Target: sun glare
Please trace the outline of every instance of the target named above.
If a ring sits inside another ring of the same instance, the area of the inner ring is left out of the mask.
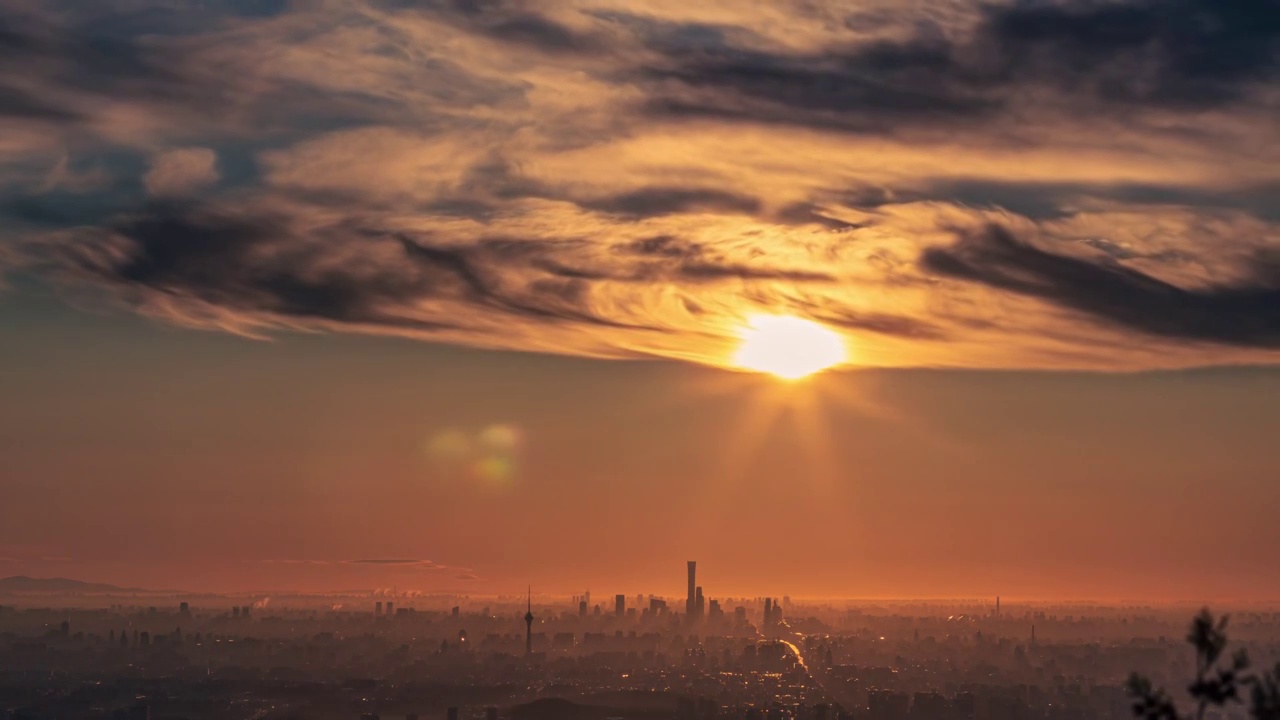
[[[791,316],[752,316],[741,334],[741,344],[733,358],[733,363],[741,368],[769,374],[788,380],[797,380],[845,362],[847,358],[847,350],[841,334],[814,322]]]

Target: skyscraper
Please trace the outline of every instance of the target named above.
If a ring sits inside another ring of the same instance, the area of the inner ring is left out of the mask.
[[[705,616],[705,603],[702,586],[696,587],[695,604],[695,619],[700,620]]]
[[[532,634],[531,630],[534,617],[531,611],[531,589],[529,587],[527,603],[527,611],[524,617],[526,624],[526,656],[532,655]]]
[[[622,618],[625,614],[625,595],[619,593],[615,598],[615,614],[618,618]]]
[[[693,618],[696,610],[696,561],[687,561],[688,577],[688,584],[686,606],[686,615]]]

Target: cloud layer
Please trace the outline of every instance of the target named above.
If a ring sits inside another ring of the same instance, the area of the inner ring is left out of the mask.
[[[0,263],[85,288],[167,322],[258,336],[293,329],[389,334],[473,345],[609,357],[671,357],[723,365],[745,316],[771,312],[811,317],[848,333],[859,364],[1121,368],[1274,361],[1280,340],[1280,15],[1273,0],[1209,0],[825,2],[505,2],[501,0],[205,2],[190,8],[146,0],[89,5],[71,0],[0,1]]]

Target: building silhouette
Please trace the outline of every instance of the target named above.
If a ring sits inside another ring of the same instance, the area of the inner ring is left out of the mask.
[[[696,610],[696,561],[687,561],[688,583],[686,605],[686,616],[693,618]]]
[[[526,625],[526,656],[532,656],[532,623],[534,619],[531,609],[531,587],[528,591],[527,604],[527,611],[524,617]]]

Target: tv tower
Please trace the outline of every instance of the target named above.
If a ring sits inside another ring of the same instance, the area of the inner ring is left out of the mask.
[[[532,656],[532,623],[534,619],[531,609],[531,585],[528,592],[527,611],[524,617],[526,624],[526,656]]]

